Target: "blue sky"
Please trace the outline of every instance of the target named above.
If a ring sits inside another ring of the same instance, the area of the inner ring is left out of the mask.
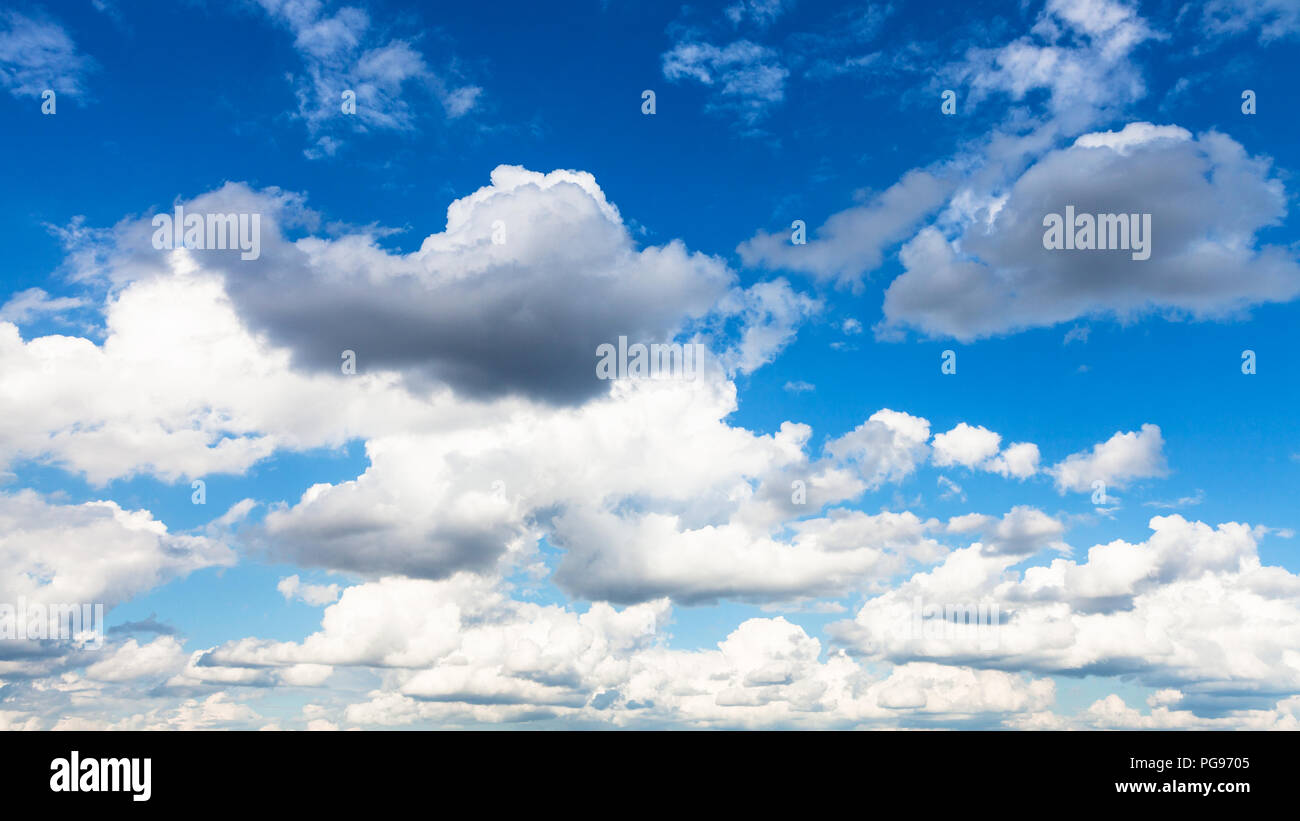
[[[1291,90],[1300,9],[1286,0],[895,4],[752,0],[681,6],[640,1],[444,7],[378,2],[119,3],[16,3],[0,17],[0,147],[14,166],[3,202],[8,248],[0,297],[0,519],[4,601],[106,602],[110,632],[103,647],[0,642],[0,727],[272,727],[597,726],[1292,727],[1300,720],[1297,367],[1293,351],[1300,267],[1292,169],[1300,168]],[[1043,214],[1069,205],[1152,215],[1150,261],[1112,250],[1048,252],[1039,241]],[[606,384],[591,377],[596,342],[704,343],[712,365],[699,379]],[[151,218],[175,207],[261,216],[262,256],[150,246]],[[999,606],[996,647],[914,632],[916,603]],[[358,372],[339,371],[341,351],[355,351]],[[342,91],[356,91],[357,113],[340,110]]]

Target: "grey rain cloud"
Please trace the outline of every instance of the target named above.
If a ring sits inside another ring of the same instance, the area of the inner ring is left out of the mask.
[[[1171,311],[1199,318],[1220,317],[1261,303],[1288,301],[1300,293],[1300,267],[1287,248],[1259,244],[1257,234],[1286,216],[1286,196],[1267,159],[1252,157],[1232,138],[1213,132],[1194,137],[1182,128],[1134,123],[1117,132],[1084,135],[1069,147],[1051,152],[1023,174],[986,212],[987,220],[970,220],[954,241],[933,226],[925,228],[899,251],[905,270],[886,290],[882,331],[908,326],[932,336],[969,340],[1091,316],[1132,317],[1154,311]],[[1125,250],[1049,250],[1044,247],[1044,215],[1063,212],[1068,204],[1078,213],[1151,214],[1150,259],[1135,259]]]
[[[722,260],[688,250],[680,241],[639,249],[589,173],[558,171],[545,175],[503,165],[492,173],[493,184],[451,205],[447,231],[428,237],[419,253],[391,254],[364,234],[330,240],[310,237],[292,243],[281,236],[278,221],[302,220],[300,201],[254,193],[242,185],[231,185],[186,204],[186,212],[263,210],[261,258],[242,261],[236,252],[201,252],[201,263],[224,272],[230,298],[249,327],[293,352],[296,365],[339,374],[344,350],[355,352],[357,372],[397,371],[415,391],[446,384],[465,397],[488,400],[514,395],[558,405],[579,403],[609,390],[595,373],[596,347],[625,335],[631,342],[668,342],[711,309],[734,282],[735,276]]]

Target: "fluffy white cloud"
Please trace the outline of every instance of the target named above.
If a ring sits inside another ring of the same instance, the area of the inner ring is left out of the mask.
[[[1040,457],[1038,446],[1033,443],[1013,443],[1007,447],[999,454],[984,465],[985,469],[1002,475],[1018,478],[1024,478],[1037,474]]]
[[[793,290],[785,280],[758,283],[747,289],[730,291],[717,305],[716,312],[722,318],[739,317],[743,328],[735,347],[719,355],[722,363],[730,372],[749,373],[769,362],[788,344],[794,339],[797,329],[804,320],[820,311],[823,303]]]
[[[0,353],[7,365],[0,391],[0,450],[9,460],[38,459],[85,473],[95,484],[144,471],[171,480],[214,472],[239,473],[277,450],[337,446],[352,438],[456,428],[464,418],[499,419],[522,408],[509,403],[481,406],[506,394],[572,404],[608,392],[610,384],[595,378],[596,347],[626,334],[634,341],[667,341],[693,320],[728,326],[715,331],[730,367],[749,372],[774,356],[816,304],[779,281],[731,291],[734,276],[720,260],[689,252],[678,243],[636,250],[617,212],[588,174],[560,171],[544,175],[502,165],[493,174],[494,183],[450,205],[446,231],[430,236],[416,255],[389,255],[367,236],[287,241],[281,231],[316,220],[295,195],[231,184],[182,204],[191,213],[256,213],[262,215],[262,256],[240,261],[238,251],[156,251],[149,220],[127,220],[115,228],[100,264],[84,274],[114,286],[104,314],[104,341],[53,335],[24,340],[16,325],[0,321]],[[357,354],[357,374],[341,380],[340,355],[346,349]],[[301,299],[280,298],[288,281],[296,281]],[[497,222],[506,225],[505,245],[491,242]],[[729,349],[724,337],[734,332],[739,341]]]
[[[1082,123],[1097,117],[1097,113],[1141,98],[1146,91],[1141,74],[1130,58],[1135,47],[1158,36],[1130,4],[1119,0],[1048,0],[1030,33],[1000,47],[970,49],[963,64],[953,67],[954,73],[970,85],[973,103],[996,91],[1019,101],[1032,91],[1042,89],[1049,93],[1051,111],[1057,117]]]
[[[368,236],[287,240],[280,231],[311,217],[295,196],[233,185],[191,203],[220,210],[261,209],[266,216],[266,265],[243,267],[229,255],[148,252],[140,220],[119,227],[126,255],[113,261],[103,341],[55,336],[24,340],[14,324],[0,324],[0,442],[12,459],[36,458],[103,480],[145,471],[168,479],[244,469],[273,452],[364,439],[369,465],[356,480],[317,484],[248,525],[253,500],[238,502],[201,537],[170,534],[147,514],[107,503],[55,506],[28,492],[0,497],[1,552],[15,576],[50,588],[16,592],[62,599],[88,589],[116,601],[193,569],[234,560],[216,536],[231,530],[276,558],[357,576],[348,588],[281,579],[280,594],[325,606],[319,631],[298,642],[246,638],[188,651],[172,636],[113,645],[78,677],[48,658],[29,665],[19,710],[0,714],[0,725],[28,726],[38,691],[56,705],[121,705],[119,699],[167,696],[167,704],[109,723],[69,717],[62,726],[193,727],[244,725],[262,718],[232,695],[243,688],[318,687],[344,679],[375,689],[348,707],[311,705],[296,722],[312,727],[574,718],[623,724],[689,723],[700,726],[1049,725],[1054,690],[1043,674],[1135,672],[1162,693],[1151,708],[1190,715],[1208,699],[1254,687],[1259,700],[1293,687],[1296,577],[1259,564],[1249,528],[1156,518],[1148,543],[1096,545],[1084,564],[1065,559],[1017,571],[1010,569],[1046,548],[1068,553],[1062,520],[1022,504],[999,518],[975,513],[941,522],[904,511],[872,514],[836,506],[909,479],[928,461],[1025,479],[1039,473],[1039,448],[963,422],[932,439],[929,420],[885,408],[815,451],[810,427],[789,421],[763,434],[727,422],[739,407],[731,378],[770,361],[818,305],[780,280],[740,290],[725,263],[673,244],[639,249],[590,174],[499,167],[488,186],[450,205],[445,230],[428,238],[419,254],[391,255]],[[735,345],[718,347],[723,365],[691,381],[619,382],[586,395],[553,379],[570,361],[564,350],[533,350],[559,338],[590,368],[589,331],[611,332],[648,314],[659,331],[708,334],[715,324],[739,323]],[[746,620],[712,650],[669,650],[670,604],[730,599],[832,609],[840,605],[810,599],[873,595],[837,636],[868,665],[780,617]],[[1160,475],[1165,470],[1160,430],[1151,424],[1068,457],[1049,471],[1063,491]],[[916,633],[915,598],[932,603],[1001,603],[995,649]],[[558,552],[550,580],[592,605],[585,611],[524,601],[501,579],[549,573],[536,546],[543,535]],[[1087,136],[1076,147],[1131,158],[1157,143],[1188,143],[1191,136],[1156,127]],[[819,247],[813,270],[851,278],[873,263],[858,249]],[[1095,7],[1057,5],[1055,13],[1083,31],[1110,35],[1124,26]],[[564,278],[574,289],[600,297],[587,314],[543,293]],[[361,353],[362,373],[345,379],[336,369],[342,347]],[[339,33],[324,25],[300,45],[328,50]],[[69,534],[112,549],[93,555],[62,542]],[[1271,639],[1244,639],[1250,622],[1278,627]],[[503,348],[484,352],[479,327],[500,332]],[[298,304],[275,293],[275,282],[291,282]],[[924,567],[897,591],[886,580]],[[940,538],[980,542],[952,553]],[[419,325],[427,314],[440,317],[432,337]],[[535,317],[509,309],[537,305]]]
[[[0,731],[33,731],[41,729],[42,723],[38,717],[32,716],[20,711],[6,710],[0,710]]]
[[[924,459],[928,451],[926,442],[930,437],[930,424],[928,420],[901,412],[884,409],[875,413],[852,431],[827,444],[826,450],[832,457],[853,464],[871,488],[879,487],[882,483],[898,481],[912,473]]]
[[[885,676],[874,677],[841,653],[820,662],[821,643],[783,618],[746,620],[713,650],[675,651],[663,648],[661,631],[669,615],[665,601],[619,610],[596,604],[586,614],[500,599],[464,577],[446,582],[415,582],[390,579],[349,589],[338,604],[327,609],[321,631],[300,644],[243,640],[212,651],[207,662],[219,665],[268,665],[302,663],[303,659],[394,668],[366,701],[352,704],[340,718],[348,724],[390,726],[432,721],[443,725],[565,717],[620,724],[692,723],[702,726],[831,726],[953,719],[995,723],[1014,714],[1047,709],[1055,698],[1052,683],[995,671],[979,671],[925,663],[900,666]]]
[[[16,602],[20,596],[33,603],[104,604],[106,609],[166,582],[205,567],[231,565],[235,559],[233,551],[220,542],[204,537],[169,532],[166,526],[144,510],[127,511],[113,501],[97,501],[76,505],[53,504],[29,489],[0,495],[0,565],[6,569],[0,576],[0,602]]]
[[[906,568],[909,560],[934,561],[947,550],[925,535],[927,524],[911,513],[870,515],[842,510],[832,511],[828,517],[806,520],[793,525],[794,536],[788,543],[738,522],[692,528],[684,527],[678,516],[659,514],[625,516],[579,509],[567,512],[556,521],[552,540],[567,551],[554,580],[577,595],[621,602],[668,596],[688,604],[727,598],[773,600],[843,594],[872,579],[882,580]]]
[[[1112,694],[1093,703],[1079,716],[1075,724],[1081,729],[1167,730],[1300,730],[1300,696],[1279,700],[1273,709],[1247,709],[1229,710],[1223,715],[1201,716],[1191,711],[1173,709],[1163,704],[1155,705],[1147,715],[1127,705],[1118,695]]]
[[[179,640],[172,636],[163,635],[156,638],[151,642],[142,645],[135,639],[130,639],[113,649],[102,659],[87,666],[85,675],[90,679],[98,681],[118,682],[150,677],[170,676],[181,670],[185,666],[186,655]]]
[[[232,700],[228,693],[215,693],[203,699],[187,699],[179,704],[156,708],[147,712],[133,714],[117,721],[85,717],[79,715],[62,718],[54,725],[53,730],[84,731],[141,731],[218,729],[245,727],[262,717],[250,706]]]
[[[297,574],[281,579],[277,586],[277,590],[288,600],[298,599],[312,606],[321,606],[332,603],[338,599],[340,587],[338,584],[322,585],[307,584],[302,582]]]
[[[1037,474],[1040,455],[1037,445],[1030,443],[1014,443],[1002,449],[1000,435],[981,426],[971,426],[963,421],[948,432],[936,434],[931,444],[933,450],[932,463],[938,466],[958,465],[974,470],[982,470],[1020,479]]]
[[[774,435],[760,436],[722,421],[735,409],[735,385],[714,378],[688,382],[617,382],[609,398],[571,409],[532,410],[430,434],[374,438],[366,444],[371,466],[354,481],[312,487],[293,507],[270,511],[257,532],[275,553],[294,562],[371,575],[393,573],[437,579],[461,569],[489,572],[501,562],[526,563],[543,533],[565,551],[554,579],[584,598],[631,602],[669,596],[695,600],[723,597],[792,598],[845,590],[856,580],[895,573],[906,556],[938,558],[912,514],[869,516],[842,511],[799,524],[790,539],[781,534],[788,520],[907,477],[925,457],[929,422],[900,412],[882,410],[854,430],[827,443],[822,459],[811,459],[806,450],[810,429],[789,423]],[[827,546],[821,536],[860,525],[855,537]],[[906,537],[890,535],[910,516]],[[797,501],[796,481],[807,499]]]
[[[581,706],[594,695],[593,690],[626,674],[627,655],[654,639],[669,610],[664,600],[620,610],[598,603],[580,615],[560,607],[531,604],[507,598],[482,578],[462,575],[438,582],[391,578],[346,589],[338,603],[326,608],[321,631],[298,643],[243,639],[204,654],[199,666],[215,670],[250,671],[320,665],[397,667],[398,692],[428,701]]]
[[[991,555],[1012,555],[1026,557],[1046,548],[1068,553],[1070,549],[1060,538],[1065,532],[1065,525],[1060,521],[1034,508],[1026,506],[1016,506],[1000,519],[982,514],[967,514],[950,519],[947,526],[947,532],[965,534],[980,533],[984,552]]]
[[[1168,472],[1163,451],[1164,441],[1159,426],[1145,423],[1139,431],[1118,432],[1105,442],[1094,445],[1092,450],[1073,454],[1049,469],[1061,491],[1090,492],[1095,481],[1104,482],[1107,487],[1125,487],[1131,480],[1163,476]]]
[[[940,565],[867,602],[852,621],[834,625],[833,635],[867,657],[899,661],[921,659],[980,667],[1049,673],[1131,675],[1152,687],[1179,687],[1186,700],[1214,709],[1259,707],[1300,686],[1300,657],[1292,649],[1300,635],[1299,578],[1281,568],[1260,564],[1254,531],[1245,525],[1230,522],[1216,527],[1173,516],[1152,518],[1150,539],[1138,544],[1116,541],[1090,548],[1086,563],[1058,557],[1048,565],[1008,571],[1021,557],[978,549],[978,545],[954,551]],[[983,605],[992,622],[962,630],[936,629],[918,603],[970,608]]]
[[[940,466],[959,465],[969,468],[973,468],[999,453],[1001,436],[981,426],[972,426],[962,422],[948,432],[935,435],[932,444],[934,450],[933,463]]]
[[[381,379],[362,375],[351,381],[294,373],[288,353],[271,348],[246,330],[226,297],[219,277],[191,271],[173,276],[151,278],[127,285],[106,307],[104,344],[80,337],[44,336],[24,341],[15,325],[0,321],[0,355],[6,363],[5,379],[0,385],[0,450],[8,465],[23,458],[49,462],[86,475],[95,484],[145,471],[172,480],[215,472],[241,472],[278,448],[295,449],[340,445],[349,437],[418,423],[428,410]]]

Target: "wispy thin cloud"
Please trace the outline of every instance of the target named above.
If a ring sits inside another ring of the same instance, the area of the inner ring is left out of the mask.
[[[0,12],[0,83],[12,96],[38,98],[48,89],[60,94],[78,95],[84,93],[85,76],[93,67],[93,61],[79,52],[73,40],[61,25],[48,18],[33,18],[14,11]]]

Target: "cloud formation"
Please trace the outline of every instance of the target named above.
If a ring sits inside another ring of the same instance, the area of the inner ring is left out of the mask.
[[[47,88],[61,95],[79,96],[85,94],[85,77],[94,67],[93,61],[79,51],[67,31],[55,21],[43,16],[31,17],[11,9],[0,13],[0,84],[14,97],[39,98]]]
[[[927,335],[966,341],[1098,315],[1127,319],[1158,311],[1203,318],[1223,317],[1262,303],[1291,301],[1300,291],[1300,267],[1290,249],[1260,242],[1261,231],[1280,222],[1287,212],[1285,190],[1267,158],[1250,156],[1237,141],[1213,131],[1194,137],[1182,128],[1132,122],[1120,131],[1085,134],[1068,147],[1049,152],[1022,174],[994,204],[985,221],[967,221],[952,238],[930,225],[901,247],[903,271],[885,290],[883,330],[912,327]],[[1149,214],[1151,229],[1150,259],[1136,259],[1126,250],[1050,250],[1044,247],[1045,215],[1065,213],[1069,205],[1079,214]]]

